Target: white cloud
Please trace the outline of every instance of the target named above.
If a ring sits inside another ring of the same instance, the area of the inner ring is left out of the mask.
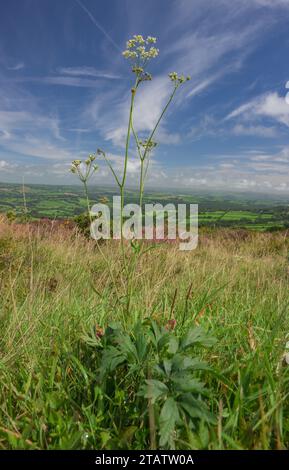
[[[225,119],[226,120],[233,119],[239,117],[243,118],[247,121],[256,119],[264,117],[273,119],[274,120],[289,127],[289,106],[286,101],[285,97],[279,96],[277,92],[270,92],[272,93],[267,93],[256,98],[249,102],[242,105],[236,109],[231,112]]]
[[[94,99],[89,103],[83,111],[82,118],[86,123],[93,121],[96,127],[102,134],[105,139],[120,147],[124,147],[127,130],[128,115],[130,100],[130,92],[120,93],[118,89],[114,89],[96,95]],[[135,100],[135,104],[133,116],[133,122],[135,130],[140,133],[150,133],[153,129],[169,96],[173,89],[171,81],[165,76],[155,77],[152,82],[144,83],[138,90]],[[180,136],[176,133],[168,132],[163,121],[154,138],[159,142],[164,142],[168,144],[179,143]],[[168,114],[166,114],[165,119],[167,118]]]
[[[8,171],[8,172],[15,169],[17,166],[17,165],[13,163],[12,165],[12,163],[5,160],[0,160],[0,167],[1,171]]]
[[[263,98],[259,104],[256,109],[257,114],[265,116],[271,117],[284,124],[289,127],[289,106],[286,101],[284,97],[280,97],[276,92],[267,95]]]
[[[79,156],[75,154],[75,150],[71,150],[68,144],[60,133],[58,118],[45,116],[35,111],[2,111],[0,113],[0,150],[2,155],[8,152],[21,155],[25,155],[29,157],[34,157],[48,159],[71,160]]]
[[[63,139],[60,135],[59,128],[59,123],[57,118],[45,116],[36,112],[28,111],[8,110],[0,110],[0,130],[4,133],[7,139],[12,131],[29,131],[38,129],[42,129],[49,130],[56,139]]]
[[[284,7],[289,8],[289,0],[253,0],[257,6],[259,5],[262,6],[274,8]],[[249,2],[249,0],[242,0],[243,1]],[[250,0],[251,2],[252,0]]]
[[[195,96],[199,94],[211,85],[219,76],[220,75],[215,75],[215,76],[205,79],[195,85],[187,95],[187,97],[191,97]]]
[[[36,137],[32,136],[26,136],[19,138],[14,138],[9,144],[5,146],[9,152],[13,152],[22,155],[30,156],[39,158],[61,160],[72,160],[78,156],[74,154],[69,150],[56,145],[52,142],[43,138]]]
[[[278,135],[277,129],[274,127],[268,127],[259,125],[255,126],[254,125],[246,126],[242,124],[238,124],[234,126],[232,130],[233,134],[238,135],[242,135],[253,136],[270,138],[275,137]]]

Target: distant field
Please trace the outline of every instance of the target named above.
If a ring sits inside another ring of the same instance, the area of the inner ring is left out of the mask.
[[[173,192],[169,194],[155,191],[147,191],[143,202],[149,203],[174,204],[199,204],[199,226],[207,226],[236,227],[261,231],[283,229],[289,227],[289,198],[273,197],[266,195],[235,194],[223,195],[218,193],[202,194],[193,194]],[[86,204],[81,186],[25,185],[25,198],[29,215],[34,219],[42,218],[59,219],[69,219],[85,211]],[[18,215],[23,212],[24,202],[22,185],[17,184],[6,184],[0,183],[0,212],[4,213],[15,211]],[[92,202],[98,202],[105,196],[111,204],[113,196],[118,193],[112,188],[97,188],[91,187],[90,196]],[[127,202],[138,203],[137,192],[133,190],[127,190]]]

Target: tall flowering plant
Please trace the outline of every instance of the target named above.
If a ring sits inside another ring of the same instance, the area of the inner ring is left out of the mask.
[[[159,49],[155,47],[157,41],[156,37],[148,36],[145,38],[141,35],[135,35],[126,42],[126,49],[123,53],[124,58],[130,62],[132,71],[135,77],[131,92],[129,115],[125,146],[124,162],[122,175],[118,177],[104,150],[97,149],[98,154],[103,156],[109,167],[120,190],[121,202],[121,233],[123,238],[122,228],[123,220],[124,197],[127,178],[127,172],[131,137],[133,136],[136,146],[138,156],[140,163],[139,188],[139,204],[141,208],[143,203],[144,184],[147,173],[152,152],[157,144],[153,139],[159,125],[175,95],[178,88],[187,81],[190,80],[190,76],[179,75],[175,72],[168,74],[173,86],[171,94],[151,132],[146,139],[140,140],[133,123],[133,116],[135,100],[139,87],[145,82],[152,80],[152,76],[147,69],[150,61],[159,55]]]
[[[149,35],[145,38],[141,35],[135,35],[126,42],[126,49],[123,53],[123,57],[130,62],[132,72],[134,75],[134,81],[131,88],[129,115],[125,143],[124,160],[121,175],[117,174],[104,150],[98,149],[95,155],[90,155],[86,161],[75,160],[72,164],[71,171],[76,174],[84,186],[87,202],[87,208],[90,214],[87,184],[89,179],[93,172],[97,170],[94,160],[96,156],[103,157],[112,173],[120,192],[121,205],[120,212],[121,243],[124,271],[126,275],[126,280],[125,284],[127,301],[126,306],[127,312],[129,312],[130,302],[132,290],[132,282],[137,263],[142,251],[142,246],[132,242],[135,255],[127,262],[123,243],[124,237],[123,229],[124,221],[124,207],[125,189],[127,180],[129,153],[132,137],[134,140],[140,164],[139,187],[139,205],[141,210],[143,202],[144,186],[145,180],[148,170],[151,155],[157,144],[154,139],[157,130],[167,110],[180,86],[191,78],[188,76],[180,75],[175,72],[169,73],[168,77],[172,84],[172,89],[168,99],[149,135],[144,139],[140,139],[134,125],[133,119],[135,100],[139,88],[144,82],[148,82],[152,80],[152,76],[148,70],[149,63],[158,56],[160,50],[156,47],[157,39]]]
[[[109,159],[104,151],[100,149],[97,150],[96,154],[103,157],[108,165],[119,189],[121,200],[121,212],[120,216],[121,230],[121,239],[123,243],[123,215],[125,190],[127,179],[127,174],[130,143],[132,134],[135,141],[138,156],[140,163],[139,188],[139,204],[141,209],[143,202],[144,184],[148,169],[151,155],[157,144],[153,139],[159,125],[180,86],[190,79],[190,76],[179,75],[175,72],[171,72],[168,76],[172,83],[172,90],[167,102],[164,107],[151,132],[146,139],[140,140],[133,123],[133,114],[136,94],[142,83],[152,80],[152,76],[147,70],[150,61],[159,55],[159,49],[154,46],[157,42],[156,37],[148,36],[145,38],[141,35],[135,35],[126,42],[126,50],[123,51],[123,57],[129,61],[131,65],[131,69],[135,77],[131,92],[129,115],[125,145],[124,161],[122,175],[117,175]],[[86,196],[88,213],[90,212],[87,183],[93,172],[97,170],[97,166],[93,164],[96,155],[90,155],[84,163],[80,160],[74,160],[72,163],[71,171],[76,174],[84,186]],[[84,172],[81,168],[84,167]]]

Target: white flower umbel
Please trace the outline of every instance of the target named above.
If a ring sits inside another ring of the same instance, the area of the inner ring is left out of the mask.
[[[151,45],[156,43],[157,39],[154,37],[148,36],[145,40],[142,35],[134,35],[133,38],[128,40],[126,44],[127,48],[123,53],[124,57],[131,60],[134,67],[139,67],[144,69],[148,61],[158,56],[160,50]]]
[[[78,176],[79,179],[82,183],[84,187],[86,199],[88,215],[91,224],[92,221],[90,211],[90,206],[87,183],[94,172],[98,170],[98,165],[94,164],[96,158],[95,154],[90,154],[85,161],[79,160],[74,160],[71,165],[70,171]]]

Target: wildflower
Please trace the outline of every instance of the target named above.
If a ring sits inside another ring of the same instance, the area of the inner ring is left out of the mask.
[[[142,79],[142,75],[144,71],[144,67],[149,60],[154,58],[158,56],[159,50],[151,44],[156,44],[156,38],[148,36],[145,40],[142,35],[134,35],[133,38],[128,40],[126,44],[127,48],[122,54],[126,58],[132,61],[132,69],[134,73]],[[151,79],[146,77],[145,79]]]
[[[128,40],[126,44],[128,49],[130,49],[134,47],[135,45],[135,40],[133,39],[129,39],[131,40]]]
[[[96,158],[95,154],[89,154],[88,158],[82,162],[81,160],[77,159],[78,160],[73,160],[71,166],[70,170],[73,174],[77,174],[80,180],[85,184],[93,173],[98,170],[98,166],[97,165],[93,165],[93,163]],[[83,165],[87,166],[85,171],[83,166]]]
[[[169,72],[169,77],[172,81],[176,81],[178,78],[178,74],[175,72],[171,72],[170,74]]]
[[[125,58],[132,59],[136,59],[137,57],[137,53],[134,51],[132,51],[126,50],[122,53]]]
[[[90,165],[95,159],[96,158],[94,154],[90,154],[86,161],[85,162],[86,165]]]
[[[176,72],[172,72],[168,75],[172,82],[174,82],[176,86],[178,86],[183,83],[190,80],[192,78],[189,75],[185,77],[183,74],[179,76]]]
[[[151,140],[149,140],[145,139],[145,140],[139,142],[140,146],[141,146],[145,149],[147,149],[147,151],[150,151],[157,146],[157,143]]]

